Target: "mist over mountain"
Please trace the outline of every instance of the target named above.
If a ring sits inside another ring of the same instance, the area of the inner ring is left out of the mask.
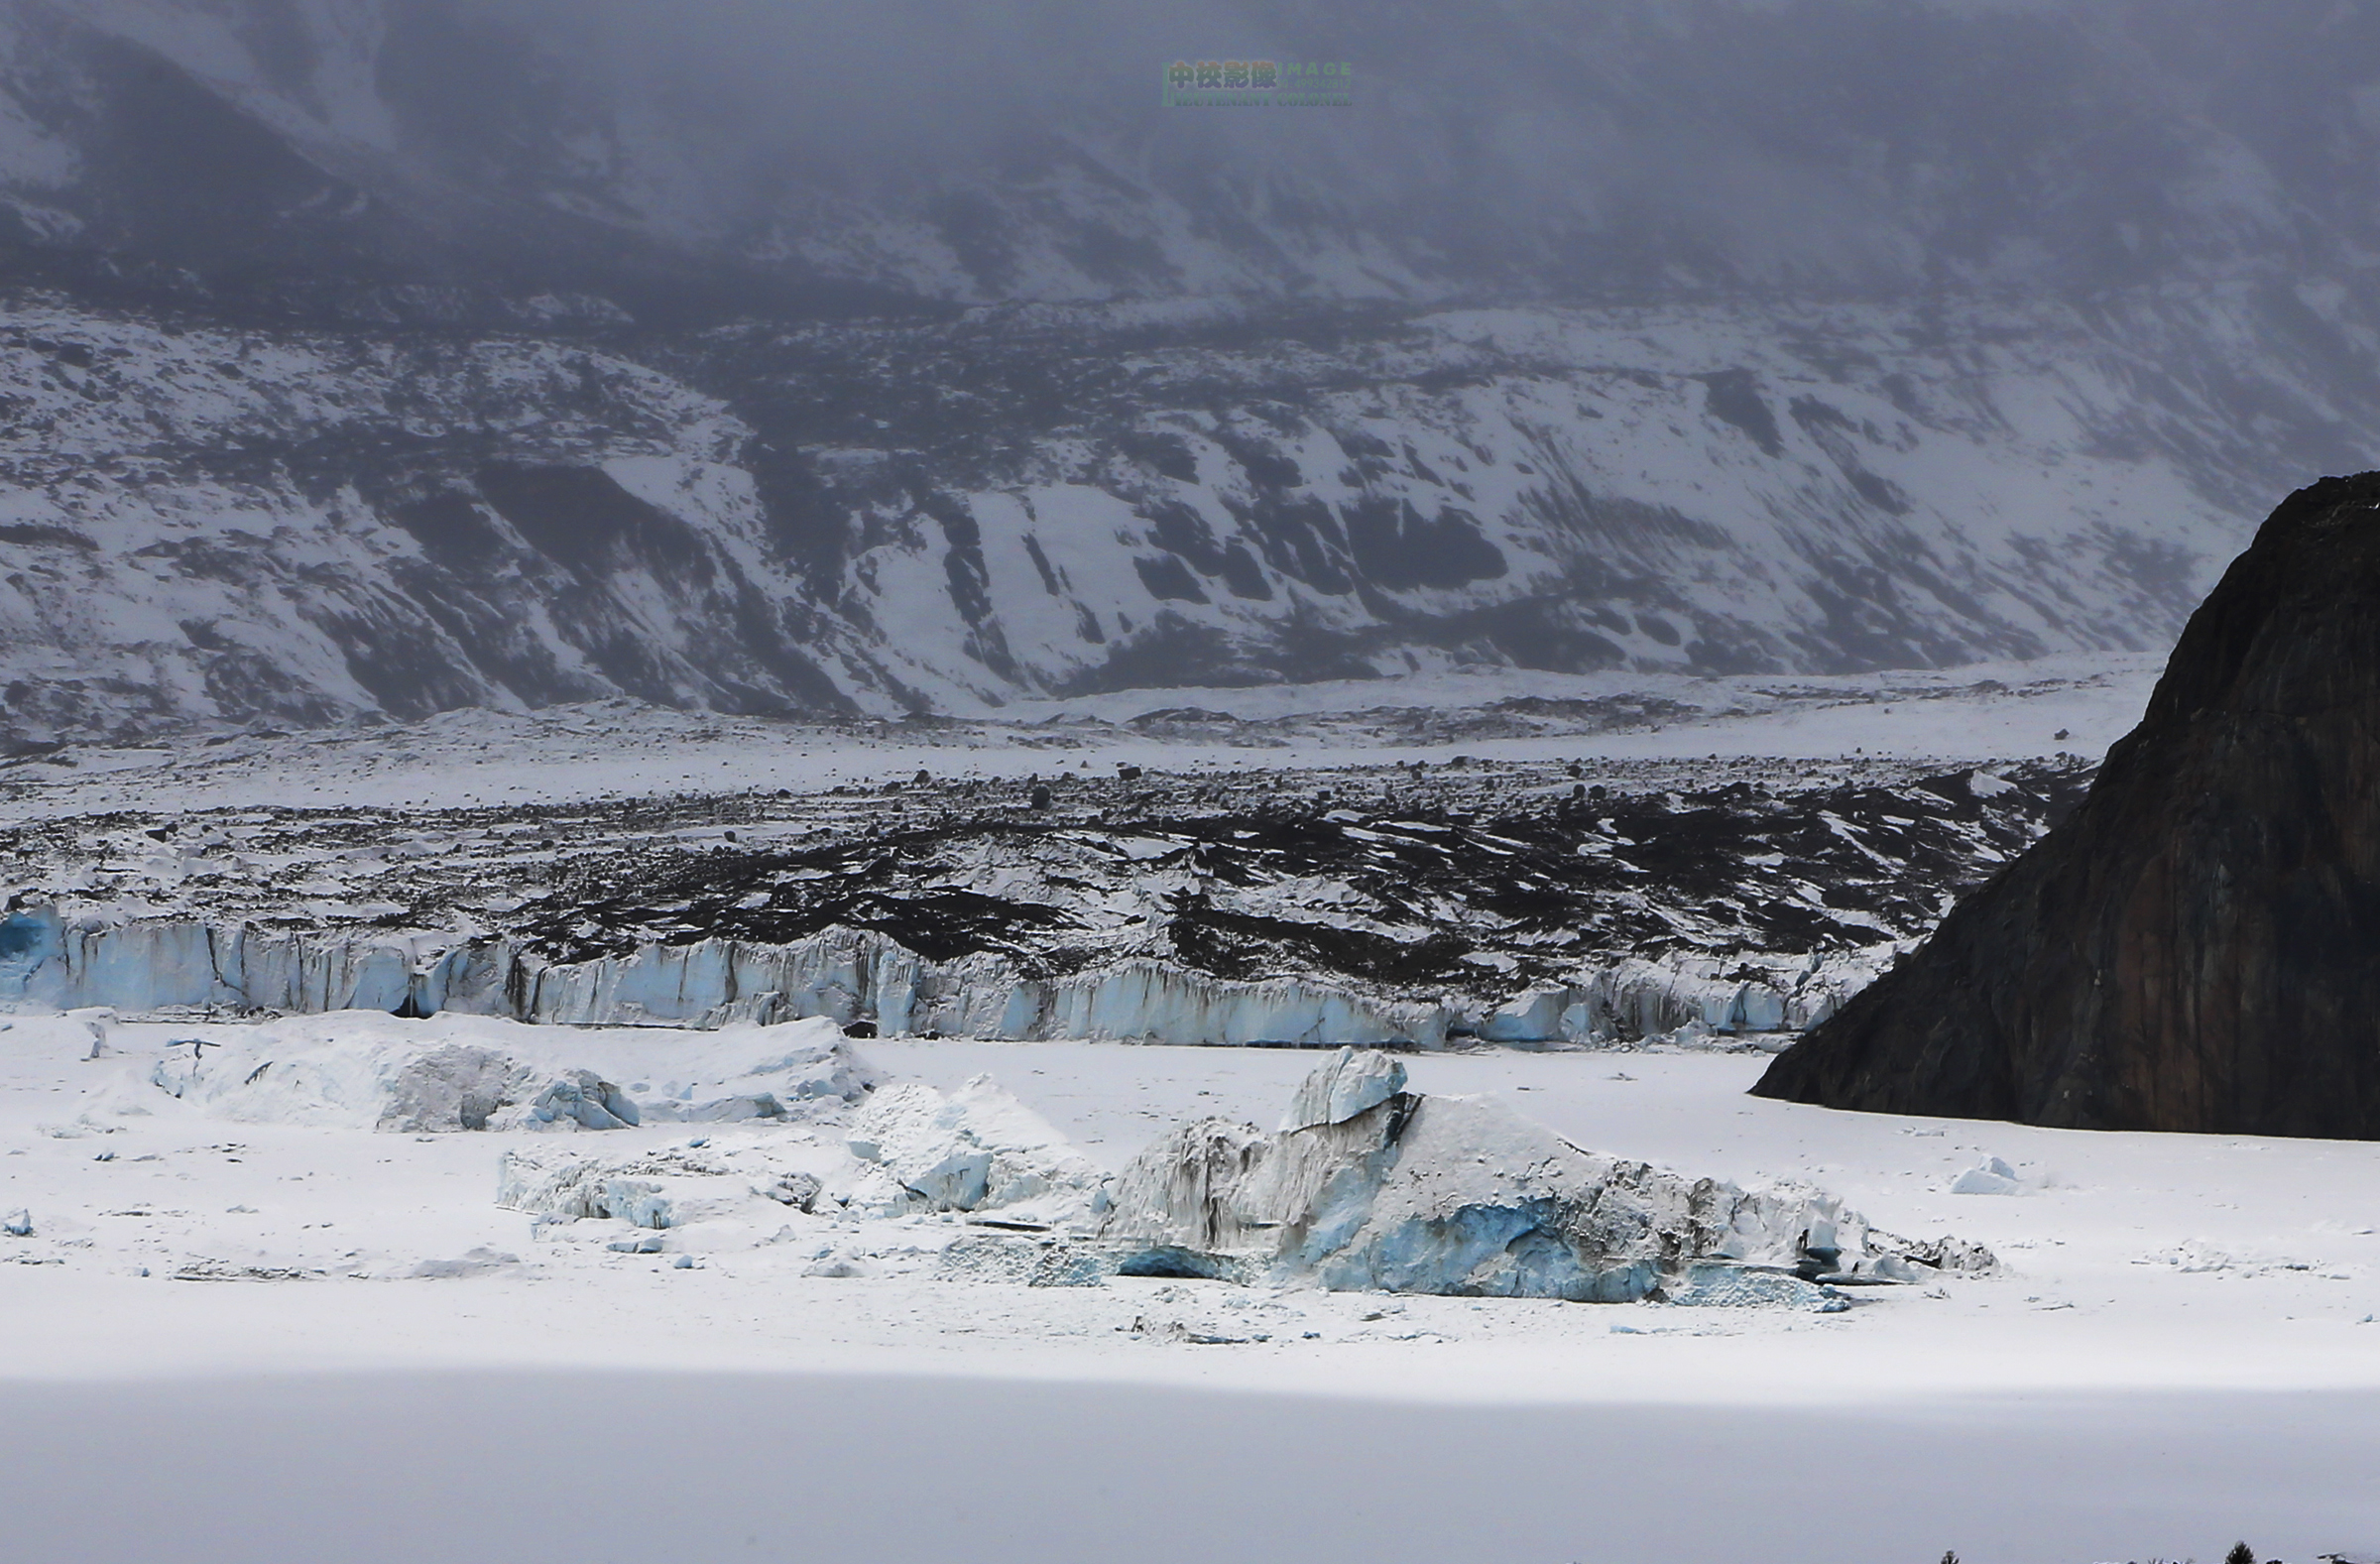
[[[2352,270],[2380,237],[2370,175],[2380,144],[2380,14],[2339,4],[1878,4],[1865,0],[1641,0],[1597,6],[1512,0],[1471,6],[1205,3],[1134,14],[1096,4],[683,0],[16,0],[7,9],[6,185],[29,245],[131,250],[187,265],[352,266],[419,277],[503,259],[524,286],[594,266],[570,251],[604,235],[645,259],[741,263],[758,279],[834,281],[969,301],[1241,293],[1327,298],[1664,297],[1713,288],[1894,294],[1946,288],[2106,288],[2233,271]],[[1156,111],[1164,63],[1221,57],[1348,63],[1353,111]]]
[[[2380,12],[2332,4],[1752,3],[1207,4],[1126,13],[1095,5],[555,0],[5,0],[0,20],[0,397],[5,397],[0,652],[11,728],[39,735],[628,695],[740,710],[955,709],[1085,688],[1396,675],[1444,666],[1827,671],[2163,646],[2274,492],[2370,461],[2380,433]],[[1181,108],[1158,101],[1164,65],[1213,58],[1347,64],[1348,108]]]

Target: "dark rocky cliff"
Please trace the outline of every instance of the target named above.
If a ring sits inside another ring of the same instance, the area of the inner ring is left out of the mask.
[[[2061,1127],[2380,1139],[2380,473],[2322,481],[2288,498],[2191,620],[2139,727],[2114,747],[2082,806],[2031,851],[1957,906],[1929,942],[1773,1063],[1756,1094],[1848,1109],[2005,1119]]]

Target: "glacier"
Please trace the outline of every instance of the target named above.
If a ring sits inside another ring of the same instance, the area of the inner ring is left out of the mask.
[[[1166,1043],[1445,1046],[1451,1041],[1623,1043],[1649,1038],[1753,1038],[1802,1029],[1830,1013],[1905,947],[1900,943],[1791,957],[1756,951],[1620,957],[1587,964],[1577,984],[1529,990],[1490,1010],[1454,995],[1431,1005],[1291,977],[1239,982],[1141,957],[1063,977],[1025,977],[1010,957],[985,952],[937,963],[875,931],[836,927],[783,946],[714,938],[681,945],[642,944],[627,956],[551,963],[502,936],[465,940],[365,929],[283,930],[191,920],[69,921],[47,903],[0,916],[0,1010],[52,1011],[103,1006],[127,1013],[311,1014],[362,1010],[420,1017],[452,1012],[558,1025],[719,1026],[823,1018],[846,1025],[864,1023],[886,1035],[941,1035],[1007,1039],[1088,1038]]]
[[[47,815],[0,833],[0,1007],[301,1014],[343,1009],[489,1015],[558,1024],[725,1025],[817,1017],[881,1034],[1315,1045],[1573,1044],[1778,1038],[1822,1019],[1934,924],[1946,901],[2038,838],[2088,779],[2082,762],[1946,769],[1939,761],[1569,763],[1587,743],[1556,737],[1552,755],[1310,767],[1205,763],[1061,779],[903,776],[894,783],[540,804],[529,810],[274,807],[174,812],[157,765],[147,809]],[[257,752],[312,771],[344,763],[351,749],[288,737]],[[1865,713],[1925,736],[1943,724],[1861,694]],[[963,732],[928,757],[967,766],[977,739]],[[2021,715],[2033,698],[2001,689],[1975,698]],[[478,770],[471,728],[456,752],[457,774]],[[766,753],[746,760],[756,776],[779,775]]]

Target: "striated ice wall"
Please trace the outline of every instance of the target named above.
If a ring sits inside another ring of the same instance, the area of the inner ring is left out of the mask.
[[[1531,988],[1488,1013],[1475,1028],[1487,1041],[1627,1041],[1654,1036],[1737,1036],[1797,1032],[1832,1015],[1843,1002],[1870,982],[1912,942],[1891,942],[1849,951],[1781,956],[1758,952],[1622,957],[1589,967],[1575,983]]]
[[[551,964],[506,940],[363,929],[289,931],[184,920],[70,923],[46,904],[0,917],[0,1010],[57,1010],[99,1005],[135,1013],[186,1008],[295,1013],[366,1008],[421,1016],[447,1011],[546,1023],[716,1026],[730,1021],[768,1023],[812,1017],[873,1024],[885,1035],[936,1034],[1016,1039],[1080,1037],[1162,1043],[1443,1046],[1452,1039],[1623,1044],[1649,1037],[1756,1036],[1797,1030],[1824,1017],[1875,975],[1897,947],[1805,957],[1767,955],[1629,957],[1584,969],[1573,984],[1528,990],[1493,1008],[1457,995],[1399,998],[1289,979],[1230,981],[1148,959],[1130,959],[1057,979],[1025,977],[997,955],[935,963],[880,933],[838,927],[784,946],[716,939],[577,963]]]

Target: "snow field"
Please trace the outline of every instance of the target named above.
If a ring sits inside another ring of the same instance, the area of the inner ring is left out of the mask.
[[[926,1260],[959,1226],[943,1212],[805,1226],[805,1241],[693,1254],[700,1275],[671,1275],[678,1253],[628,1256],[607,1248],[628,1223],[545,1224],[495,1204],[505,1152],[562,1145],[549,1131],[413,1136],[340,1125],[229,1121],[153,1088],[133,1099],[77,1021],[18,1019],[0,1038],[7,1074],[0,1206],[30,1212],[34,1236],[6,1241],[0,1282],[38,1316],[51,1298],[97,1291],[152,1319],[140,1342],[73,1331],[23,1373],[185,1372],[263,1362],[381,1363],[370,1321],[424,1304],[414,1285],[361,1287],[345,1277],[398,1278],[480,1252],[519,1257],[471,1282],[485,1321],[426,1358],[568,1360],[855,1367],[883,1352],[946,1361],[953,1331],[999,1358],[1137,1379],[1151,1360],[1138,1343],[1108,1340],[1170,1289],[1172,1319],[1194,1330],[1244,1315],[1275,1326],[1228,1356],[1261,1360],[1263,1383],[1350,1387],[1335,1354],[1420,1330],[1445,1338],[1465,1367],[1441,1382],[1416,1366],[1402,1391],[1496,1397],[1833,1400],[1998,1389],[2379,1387],[2380,1147],[2328,1143],[2108,1136],[1831,1113],[1742,1096],[1763,1060],[1735,1055],[1484,1052],[1405,1059],[1413,1089],[1442,1096],[1487,1092],[1583,1146],[1750,1185],[1803,1179],[1829,1189],[1882,1228],[1980,1241],[2000,1256],[2006,1274],[1934,1289],[1872,1289],[1845,1315],[1335,1294],[1118,1278],[1104,1289],[956,1288],[932,1281]],[[954,1095],[985,1074],[1099,1167],[1113,1171],[1173,1124],[1203,1114],[1270,1124],[1319,1059],[1305,1051],[887,1040],[865,1044],[871,1064],[894,1078]],[[318,1318],[319,1358],[238,1329],[204,1347],[178,1336],[214,1312],[206,1292]],[[843,1127],[788,1120],[786,1127],[663,1125],[565,1138],[567,1146],[623,1155],[707,1138],[845,1136]],[[619,1359],[606,1325],[614,1289],[681,1283],[673,1315]],[[309,1276],[271,1287],[152,1286],[204,1262],[217,1270]],[[2020,1175],[2013,1195],[1951,1194],[1961,1174],[1996,1154]],[[736,1034],[651,1032],[608,1046],[712,1047]],[[821,1244],[859,1263],[850,1277],[803,1277]],[[127,1059],[179,1028],[118,1026]],[[512,1341],[507,1332],[555,1307],[572,1327]],[[539,1029],[470,1021],[506,1043]],[[607,1033],[566,1033],[599,1058]],[[462,1031],[459,1020],[388,1024]]]
[[[1319,770],[1417,759],[1678,761],[1746,756],[1844,763],[1852,756],[1959,763],[2100,753],[2138,721],[2162,659],[2100,657],[1865,675],[1698,677],[1681,674],[1438,673],[1391,681],[1127,692],[1013,704],[1009,722],[808,724],[658,710],[624,701],[562,706],[528,714],[463,709],[410,724],[116,749],[76,748],[71,769],[39,760],[9,769],[9,795],[24,818],[120,810],[168,812],[262,808],[456,808],[883,784],[926,768],[936,776],[1014,780],[1087,764],[1104,773],[1120,765],[1232,774],[1252,765]],[[1498,738],[1466,731],[1465,719],[1513,696],[1589,700],[1626,695],[1675,700],[1688,709],[1674,720],[1607,730]],[[1186,708],[1226,714],[1251,731],[1203,741],[1152,735],[1128,725],[1150,711]],[[1410,734],[1399,719],[1417,710],[1444,716],[1440,734]]]
[[[975,1564],[1208,1564],[1220,1556],[1342,1564],[1930,1564],[1948,1547],[1990,1564],[2215,1557],[2243,1534],[2269,1556],[2305,1560],[2374,1531],[2367,1477],[2380,1450],[2368,1395],[2306,1393],[1964,1397],[1883,1405],[1715,1409],[1669,1404],[1453,1404],[1145,1384],[889,1375],[647,1372],[608,1367],[490,1369],[0,1385],[0,1457],[14,1476],[8,1538],[25,1557],[214,1564],[333,1556],[350,1564],[640,1564],[655,1560],[968,1560]]]
[[[1895,1231],[1985,1242],[2005,1272],[1931,1288],[1866,1289],[1844,1314],[1361,1294],[1133,1276],[1082,1288],[942,1280],[928,1260],[964,1223],[927,1212],[806,1228],[794,1243],[716,1232],[719,1248],[620,1252],[624,1221],[552,1222],[495,1204],[507,1151],[638,1150],[832,1133],[811,1122],[414,1136],[345,1122],[234,1121],[127,1077],[194,1027],[117,1023],[99,1060],[84,1018],[23,1018],[0,1033],[0,1207],[29,1213],[31,1237],[0,1237],[0,1457],[19,1478],[10,1535],[33,1556],[137,1557],[176,1527],[183,1557],[424,1557],[420,1515],[391,1508],[395,1489],[438,1495],[440,1559],[730,1556],[1045,1558],[1211,1558],[1214,1535],[1184,1518],[1185,1493],[1231,1495],[1231,1534],[1311,1559],[1771,1560],[2080,1560],[2215,1554],[2236,1532],[2291,1560],[2380,1538],[2380,1509],[2362,1479],[2380,1438],[2380,1145],[2104,1135],[1833,1113],[1744,1097],[1761,1058],[1706,1053],[1467,1052],[1402,1058],[1415,1091],[1491,1094],[1583,1146],[1744,1182],[1807,1178]],[[884,1076],[951,1096],[989,1074],[1026,1116],[1110,1170],[1179,1120],[1211,1114],[1272,1125],[1320,1058],[1306,1051],[882,1039],[860,1045]],[[808,1027],[609,1031],[347,1016],[300,1023],[555,1051],[606,1069],[665,1055],[715,1086],[745,1084],[756,1040]],[[558,1527],[527,1497],[629,1463],[640,1495],[590,1527]],[[1424,1472],[1448,1504],[1347,1496],[1352,1471]],[[2016,1175],[2008,1194],[1951,1194],[1959,1177],[1995,1155]],[[259,1513],[235,1474],[269,1468],[292,1501]],[[112,1474],[138,1470],[138,1503],[95,1504]],[[1642,1501],[1675,1490],[1680,1463],[1699,1474],[1694,1503]]]

